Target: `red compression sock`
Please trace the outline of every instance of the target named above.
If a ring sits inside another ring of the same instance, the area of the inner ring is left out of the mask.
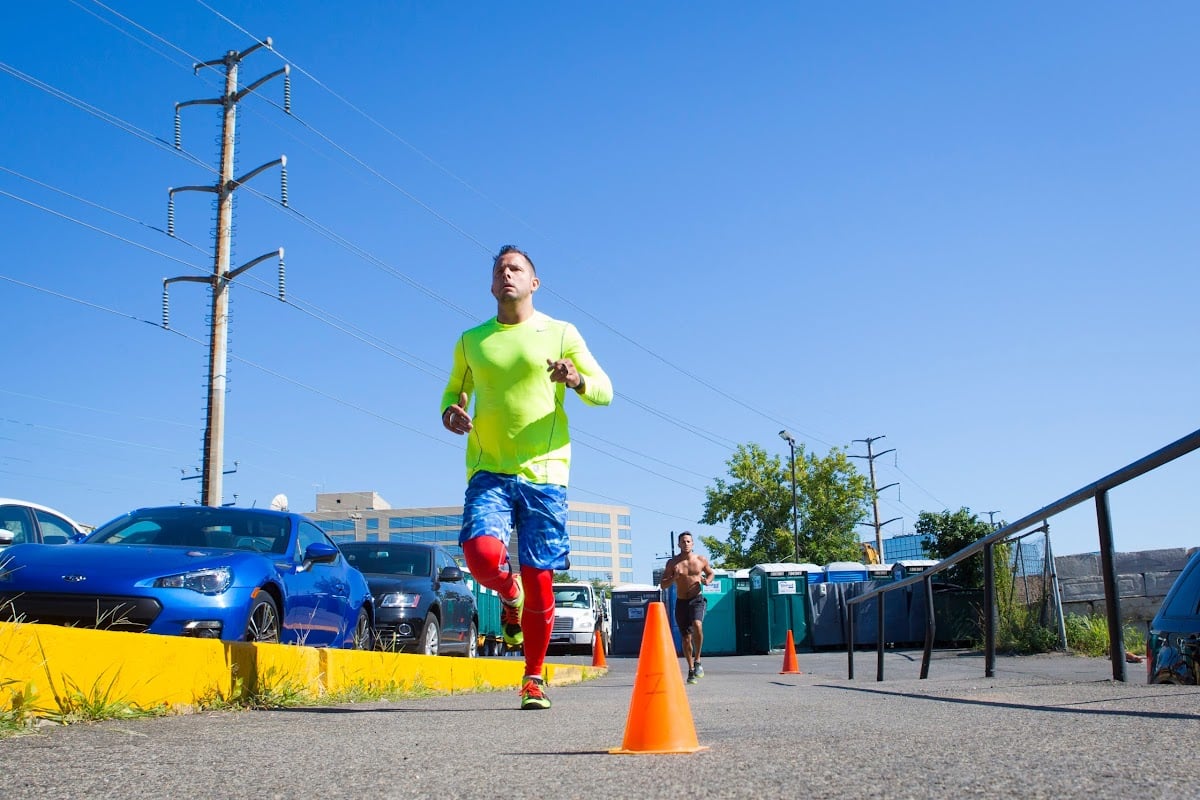
[[[525,593],[524,611],[522,617],[522,630],[524,634],[525,674],[529,676],[540,676],[542,671],[554,620],[553,570],[535,568],[523,565],[520,570]]]
[[[515,600],[518,592],[511,570],[505,568],[508,560],[507,549],[501,540],[493,536],[483,535],[469,539],[463,546],[463,553],[472,576],[483,586],[495,590],[504,600]]]

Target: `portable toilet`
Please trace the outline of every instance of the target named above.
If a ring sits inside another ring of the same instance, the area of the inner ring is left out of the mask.
[[[703,625],[703,642],[702,655],[737,655],[737,613],[733,573],[723,570],[715,570],[714,581],[701,586],[701,592],[707,601]],[[676,586],[672,584],[663,591],[665,608],[667,612],[676,655],[682,657],[682,632],[678,627],[674,611],[678,599]]]
[[[893,574],[892,565],[884,564],[866,564],[867,580],[873,582],[893,582]]]
[[[750,569],[737,569],[733,574],[737,639],[737,655],[753,654],[752,635],[752,609],[750,589]]]
[[[674,611],[677,598],[677,587],[672,583],[665,588],[661,590],[662,600],[664,604],[668,622],[668,626],[671,634],[674,651],[677,657],[682,657],[682,637],[676,621]]]
[[[807,583],[810,586],[816,584],[825,582],[825,571],[822,566],[808,562],[795,565],[806,573]]]
[[[750,608],[753,652],[763,654],[781,650],[786,646],[787,633],[790,629],[796,647],[810,647],[806,609],[807,593],[807,572],[797,563],[772,563],[756,565],[750,569]]]
[[[895,562],[891,567],[892,578],[898,581],[916,574],[919,574],[929,567],[936,565],[939,562],[929,559],[902,559]]]
[[[811,644],[814,649],[844,647],[846,643],[846,629],[844,600],[842,590],[847,586],[854,586],[855,584],[828,583],[823,580],[818,583],[810,584],[807,589],[808,599],[808,619]],[[807,573],[810,580],[818,573]],[[819,574],[824,577],[823,569]]]
[[[702,587],[702,591],[708,602],[703,623],[703,643],[702,656],[711,655],[736,655],[738,651],[737,613],[734,574],[727,570],[717,570],[712,582]]]
[[[825,566],[825,580],[830,583],[849,583],[869,580],[866,565],[859,562],[831,562]]]
[[[612,628],[610,651],[613,655],[639,655],[649,603],[662,600],[662,593],[657,586],[646,584],[623,584],[613,588],[611,600],[612,616],[611,620]]]
[[[485,656],[504,655],[506,651],[500,619],[501,609],[501,601],[497,592],[482,586],[470,574],[466,572],[466,583],[475,597],[478,620],[479,651]]]

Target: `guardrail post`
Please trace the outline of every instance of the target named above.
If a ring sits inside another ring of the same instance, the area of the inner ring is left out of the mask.
[[[848,679],[854,680],[854,624],[853,607],[846,605],[847,613],[847,637],[848,659]]]
[[[1102,491],[1095,496],[1100,545],[1101,567],[1105,593],[1105,600],[1110,646],[1109,647],[1113,679],[1122,682],[1126,682],[1125,651],[1114,555],[1114,547],[1107,491]]]
[[[983,548],[984,562],[984,611],[985,645],[985,677],[992,678],[995,674],[995,643],[996,615],[994,565],[994,546],[991,542]]]
[[[878,602],[877,607],[877,681],[882,682],[884,679],[884,649],[885,645],[884,638],[884,616],[886,592],[881,592],[877,597]]]
[[[932,577],[926,577],[923,581],[926,603],[926,626],[924,648],[920,676],[921,680],[928,678],[932,649],[935,640],[936,622],[932,583]]]

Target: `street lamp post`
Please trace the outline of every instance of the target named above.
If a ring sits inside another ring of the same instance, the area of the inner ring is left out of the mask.
[[[786,430],[781,430],[778,435],[789,444],[790,453],[792,495],[793,504],[792,515],[793,539],[793,559],[798,561],[799,544],[797,502],[797,492],[795,458],[795,437]]]

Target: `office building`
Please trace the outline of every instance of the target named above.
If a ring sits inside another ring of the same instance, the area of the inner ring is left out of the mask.
[[[384,541],[437,543],[447,548],[461,563],[462,553],[457,541],[462,522],[462,506],[437,507],[393,508],[375,492],[319,493],[316,498],[316,511],[305,513],[336,541]],[[572,501],[568,502],[568,530],[571,550],[569,575],[578,580],[589,581],[595,579],[615,585],[632,582],[633,564],[630,513],[628,507]],[[515,534],[509,548],[515,557],[517,538]]]

